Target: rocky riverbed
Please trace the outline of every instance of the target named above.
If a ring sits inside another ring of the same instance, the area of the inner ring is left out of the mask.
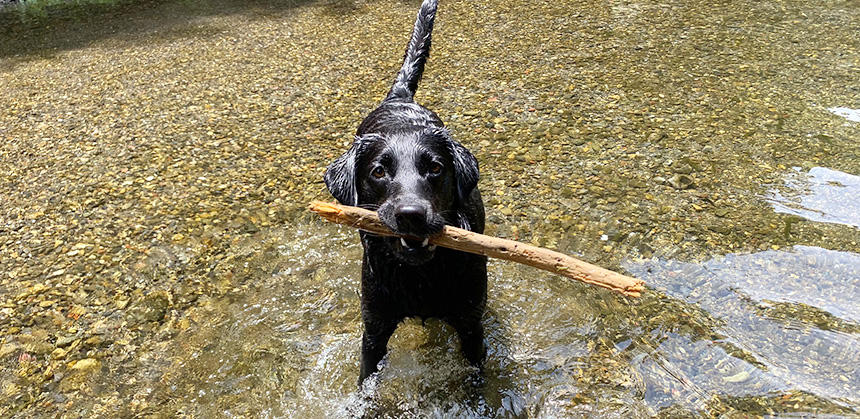
[[[324,283],[332,268],[307,264],[306,257],[330,261],[344,277],[357,275],[355,238],[348,232],[315,220],[303,210],[311,199],[330,199],[321,180],[326,165],[346,148],[359,121],[384,95],[397,69],[417,3],[383,1],[213,2],[160,1],[60,8],[40,16],[21,15],[11,5],[0,12],[0,104],[0,417],[60,417],[194,414],[193,401],[168,403],[175,394],[157,385],[199,390],[176,369],[177,347],[194,354],[217,337],[209,333],[248,301],[288,282],[312,288]],[[797,244],[860,254],[857,225],[816,221],[789,211],[776,211],[768,198],[787,190],[786,176],[820,167],[860,175],[860,124],[827,109],[838,106],[860,108],[860,42],[856,36],[858,9],[843,0],[822,5],[803,2],[536,2],[506,1],[442,1],[432,56],[417,99],[435,111],[480,160],[490,233],[557,249],[617,270],[628,260],[704,261],[716,255],[781,251]],[[776,397],[721,398],[716,390],[710,403],[686,404],[682,396],[666,404],[641,404],[642,412],[653,415],[668,406],[687,412],[811,412],[858,414],[858,399],[790,389]],[[578,373],[579,384],[635,386],[636,375],[611,364],[618,350],[607,338],[580,348],[593,361]],[[664,313],[663,325],[684,324],[692,330],[711,330],[715,320],[654,290],[652,298],[626,312],[634,320]],[[859,320],[806,306],[779,314],[857,339]],[[620,412],[623,401],[600,410],[593,393],[571,390],[565,412]],[[317,289],[326,298],[300,300],[305,303],[356,302],[354,282]],[[358,333],[357,308],[300,313],[313,323],[333,314]],[[596,291],[578,289],[591,305],[626,306]],[[857,389],[858,371],[847,366],[833,381]],[[218,406],[245,406],[244,414],[266,415],[235,394]],[[284,251],[302,239],[314,244],[298,251]],[[748,377],[737,371],[726,382],[744,382]],[[518,411],[537,412],[527,397]],[[497,301],[518,298],[506,288]],[[332,239],[312,241],[306,232]],[[260,348],[256,356],[282,352]],[[264,397],[248,387],[250,400]]]

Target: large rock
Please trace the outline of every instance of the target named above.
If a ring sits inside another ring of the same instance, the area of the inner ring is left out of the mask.
[[[80,390],[84,386],[90,383],[101,371],[101,362],[93,358],[86,358],[77,361],[69,367],[68,373],[61,381],[59,386],[60,392],[68,392]]]

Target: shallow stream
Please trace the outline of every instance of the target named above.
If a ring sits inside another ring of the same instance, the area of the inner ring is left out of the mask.
[[[486,343],[489,351],[482,386],[475,387],[452,330],[439,322],[408,321],[396,330],[381,372],[358,389],[360,248],[356,232],[314,219],[303,208],[311,199],[330,199],[321,181],[324,166],[344,150],[359,121],[384,95],[398,65],[418,1],[214,1],[73,4],[25,12],[13,5],[0,10],[0,21],[10,29],[0,35],[0,138],[0,417],[459,417],[860,416],[860,25],[857,1],[489,1],[441,1],[431,60],[416,99],[436,111],[481,163],[481,188],[488,210],[488,233],[545,246],[642,278],[649,289],[640,299],[630,299],[515,264],[491,260]]]

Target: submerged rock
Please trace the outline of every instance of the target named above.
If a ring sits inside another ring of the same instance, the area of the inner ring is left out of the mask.
[[[693,178],[687,175],[683,174],[676,174],[668,180],[669,185],[676,189],[683,190],[690,189],[694,187],[695,183]]]
[[[136,306],[132,311],[132,319],[139,323],[144,322],[160,322],[165,318],[171,304],[170,302],[171,298],[170,294],[166,291],[161,290],[152,292],[146,295]]]
[[[68,392],[80,390],[84,385],[88,384],[100,373],[102,364],[99,360],[92,358],[85,358],[73,363],[69,368],[69,373],[61,380],[59,388],[61,392]]]

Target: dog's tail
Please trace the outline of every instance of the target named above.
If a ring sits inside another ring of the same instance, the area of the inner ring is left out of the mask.
[[[411,37],[406,50],[403,63],[394,83],[385,100],[398,99],[412,101],[423,73],[425,64],[429,55],[431,44],[431,37],[438,1],[434,0],[424,0],[418,12]]]

